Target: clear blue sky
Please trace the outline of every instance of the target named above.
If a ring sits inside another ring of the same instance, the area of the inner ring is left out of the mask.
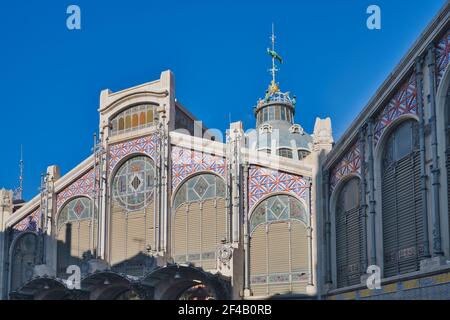
[[[248,1],[95,1],[36,1],[0,1],[0,109],[2,149],[0,160],[0,187],[11,188],[18,186],[18,164],[21,144],[23,144],[25,161],[25,198],[29,199],[36,194],[41,174],[48,165],[58,164],[64,174],[90,154],[93,132],[98,129],[98,104],[100,91],[105,88],[115,91],[156,79],[164,69],[171,69],[176,75],[177,98],[210,128],[226,129],[230,112],[232,121],[243,120],[246,128],[254,126],[252,107],[263,94],[270,80],[267,70],[270,62],[265,51],[269,44],[271,22],[275,22],[279,52],[285,60],[278,77],[282,89],[290,91],[298,97],[296,120],[310,133],[316,117],[332,117],[335,139],[341,135],[445,2],[441,0],[392,0]],[[372,4],[380,5],[382,13],[382,31],[371,31],[366,28],[366,8]],[[72,3],[81,7],[82,31],[69,31],[66,27],[66,9]]]

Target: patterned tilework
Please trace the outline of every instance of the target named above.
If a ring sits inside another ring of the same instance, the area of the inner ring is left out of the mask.
[[[359,147],[357,142],[344,156],[336,166],[331,170],[330,181],[330,186],[331,190],[330,195],[340,180],[351,173],[355,173],[360,174],[361,172],[361,157]]]
[[[225,179],[226,165],[226,160],[222,157],[216,156],[209,154],[183,148],[173,145],[171,154],[172,156],[172,188],[175,189],[183,179],[192,174],[201,171],[211,171],[217,173]]]
[[[445,35],[445,36],[440,39],[436,46],[436,53],[435,51],[436,57],[436,88],[438,87],[442,79],[450,58],[450,31],[448,31]]]
[[[430,276],[383,285],[382,285],[381,289],[376,290],[362,289],[348,292],[327,297],[331,300],[347,300],[351,299],[364,300],[400,300],[404,299],[411,300],[426,300],[431,299],[446,300],[450,299],[450,272],[445,272],[437,275]]]
[[[111,172],[117,163],[122,159],[128,155],[132,153],[142,153],[147,155],[155,161],[157,160],[157,149],[159,140],[156,134],[155,134],[144,137],[116,144],[110,146],[109,156],[110,156],[109,170]]]
[[[374,133],[375,145],[377,145],[382,134],[387,127],[395,120],[402,115],[407,114],[412,114],[416,115],[418,111],[417,107],[416,90],[416,79],[415,74],[412,74],[408,80],[399,90],[384,108],[377,117],[375,123],[374,129]]]
[[[94,171],[92,168],[91,170],[79,178],[74,182],[64,189],[57,194],[57,212],[61,208],[62,204],[71,197],[84,195],[88,196],[92,196],[94,189]]]
[[[40,217],[40,207],[38,207],[28,215],[15,225],[13,226],[13,230],[18,232],[29,231],[37,231],[39,225]]]
[[[271,193],[278,192],[291,192],[306,200],[307,194],[307,185],[305,179],[301,176],[289,174],[271,169],[255,166],[251,166],[249,170],[249,205],[250,210],[258,200]]]

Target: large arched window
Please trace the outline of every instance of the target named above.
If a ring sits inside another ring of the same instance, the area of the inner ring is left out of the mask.
[[[96,234],[92,233],[97,228],[96,220],[92,226],[92,200],[86,197],[80,197],[72,200],[65,205],[58,216],[57,223],[57,270],[58,276],[63,278],[67,277],[66,270],[69,265],[79,265],[84,255],[91,253],[96,243]]]
[[[420,160],[418,148],[418,123],[412,119],[400,124],[389,136],[384,146],[382,161],[382,209],[384,264],[384,276],[387,277],[419,270],[419,262],[423,255],[423,225],[421,209],[420,174]]]
[[[120,134],[127,132],[135,131],[146,127],[153,126],[155,121],[156,107],[155,105],[145,104],[147,105],[140,105],[134,106],[123,111],[116,115],[111,121],[112,128],[111,133],[112,136]]]
[[[189,179],[180,186],[174,198],[173,209],[174,214],[172,222],[172,255],[176,263],[190,262],[207,270],[211,270],[216,268],[216,250],[222,239],[227,238],[226,231],[228,222],[227,218],[226,203],[226,193],[225,183],[223,179],[213,174],[201,174]]]
[[[38,239],[36,235],[32,233],[26,233],[18,237],[15,243],[12,251],[11,262],[11,284],[10,291],[16,290],[27,281],[32,279],[34,271],[34,267],[38,262]]]
[[[338,195],[335,212],[336,230],[336,255],[337,283],[338,287],[342,287],[359,284],[361,275],[364,271],[361,264],[363,260],[366,250],[363,239],[364,218],[361,214],[360,207],[360,199],[359,178],[352,178],[343,186]]]
[[[251,214],[250,223],[250,232],[251,236],[250,245],[250,283],[254,295],[261,296],[293,292],[298,293],[305,293],[309,275],[310,275],[309,262],[307,229],[308,221],[307,214],[302,203],[294,197],[286,195],[277,195],[268,198],[260,203]]]
[[[110,220],[110,247],[109,251],[110,257],[110,262],[114,270],[125,273],[138,276],[145,272],[143,264],[145,260],[144,257],[149,251],[155,249],[155,205],[154,198],[155,176],[155,167],[153,162],[149,157],[143,156],[136,156],[129,159],[120,166],[113,178],[112,183],[112,196]]]

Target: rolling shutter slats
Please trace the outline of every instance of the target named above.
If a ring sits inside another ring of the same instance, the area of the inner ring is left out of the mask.
[[[418,270],[421,256],[420,246],[423,242],[423,223],[421,217],[421,206],[419,152],[414,153],[397,161],[394,165],[386,169],[383,176],[382,187],[383,242],[384,246],[384,275],[387,277],[414,271]]]

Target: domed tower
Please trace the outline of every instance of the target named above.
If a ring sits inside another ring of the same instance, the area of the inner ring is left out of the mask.
[[[276,81],[276,72],[280,70],[277,69],[276,62],[283,63],[281,56],[275,50],[275,37],[272,25],[272,33],[271,38],[272,48],[266,50],[272,60],[272,66],[270,72],[272,76],[272,80],[267,90],[263,99],[259,99],[254,109],[254,113],[256,118],[256,126],[258,133],[257,149],[269,153],[289,158],[300,160],[307,156],[311,152],[312,144],[312,137],[304,132],[303,128],[299,124],[295,124],[294,118],[296,110],[296,95],[291,97],[289,92],[284,92],[280,91],[279,85]]]

